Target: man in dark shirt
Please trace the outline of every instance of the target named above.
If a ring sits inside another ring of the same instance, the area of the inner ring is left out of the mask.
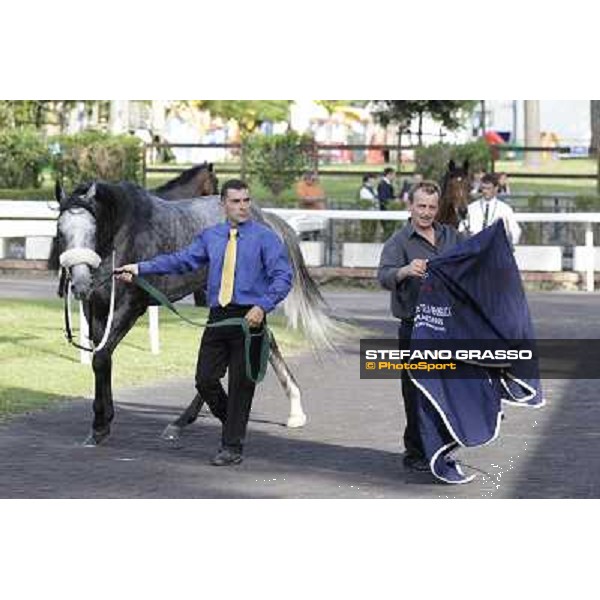
[[[383,177],[379,180],[379,184],[377,186],[377,196],[379,199],[379,210],[386,210],[389,203],[394,201],[396,197],[396,193],[394,190],[394,169],[389,167],[383,171]]]
[[[242,316],[252,328],[264,327],[265,315],[287,296],[292,286],[292,271],[284,244],[271,229],[250,219],[250,199],[248,187],[243,181],[232,179],[223,184],[221,196],[226,221],[201,231],[188,247],[170,254],[164,254],[138,264],[125,265],[119,268],[119,279],[131,282],[131,275],[182,274],[208,265],[207,300],[210,307],[208,324]],[[216,466],[239,464],[242,460],[242,449],[256,384],[246,376],[245,335],[240,325],[207,328],[204,332],[199,351],[196,372],[196,388],[213,413],[222,423],[222,447],[211,462]],[[227,394],[219,381],[228,369],[229,388]]]
[[[426,272],[428,259],[432,258],[458,243],[462,238],[453,227],[440,224],[435,221],[439,208],[440,190],[438,185],[431,181],[422,181],[412,188],[409,194],[409,211],[411,215],[409,222],[386,241],[381,255],[378,273],[378,279],[382,286],[391,291],[391,309],[394,316],[400,319],[399,336],[402,340],[411,340],[417,302],[422,279]],[[429,467],[425,459],[419,431],[418,418],[418,402],[420,393],[406,372],[402,371],[402,390],[407,422],[404,434],[405,454],[403,460],[407,467],[418,470],[429,471]]]
[[[393,182],[395,174],[395,170],[389,167],[383,170],[383,175],[377,187],[377,195],[379,203],[379,208],[382,212],[390,209],[390,203],[393,203],[396,198]],[[394,232],[396,225],[395,221],[382,220],[380,223],[383,234],[386,238]]]
[[[394,169],[388,167],[383,171],[383,175],[377,187],[377,196],[379,200],[380,210],[387,210],[389,202],[395,200],[395,193],[393,185],[393,180],[395,172]]]

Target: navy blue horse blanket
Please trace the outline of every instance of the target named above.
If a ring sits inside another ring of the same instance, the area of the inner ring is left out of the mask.
[[[461,344],[461,340],[477,340],[476,344],[492,344],[494,348],[509,349],[530,348],[534,333],[528,305],[515,259],[502,220],[436,258],[428,262],[427,274],[421,287],[411,342],[411,350],[423,344]],[[456,369],[450,377],[442,373],[425,375],[416,370],[408,373],[423,395],[419,399],[419,426],[425,452],[434,476],[447,483],[466,483],[476,476],[466,476],[451,455],[459,446],[470,447],[488,444],[499,435],[503,401],[522,406],[538,407],[544,404],[536,356],[525,365],[522,361],[473,360],[456,361]]]

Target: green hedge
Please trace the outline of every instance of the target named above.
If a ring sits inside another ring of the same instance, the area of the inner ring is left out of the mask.
[[[49,153],[46,143],[36,130],[31,128],[12,129],[0,130],[0,188],[39,188],[42,183],[42,171],[49,161]]]
[[[448,162],[452,159],[460,166],[464,160],[468,160],[470,173],[482,169],[488,171],[491,166],[491,155],[489,147],[485,141],[482,140],[460,145],[440,144],[418,147],[414,158],[416,162],[415,171],[423,174],[424,178],[441,181],[447,169]]]
[[[0,188],[0,199],[15,200],[35,200],[46,201],[55,199],[54,187],[44,187],[40,188],[23,188],[19,189],[15,188]]]
[[[142,183],[143,177],[142,143],[139,139],[131,136],[123,135],[116,136],[98,132],[89,131],[71,135],[58,136],[52,140],[56,150],[51,162],[54,172],[62,177],[65,183],[72,186],[82,182],[97,179],[114,182],[124,180]]]

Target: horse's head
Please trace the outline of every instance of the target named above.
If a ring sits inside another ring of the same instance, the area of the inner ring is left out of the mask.
[[[218,179],[214,171],[212,163],[205,162],[183,172],[176,178],[154,189],[153,192],[163,199],[174,200],[218,195],[219,191],[218,186]]]
[[[91,292],[92,280],[92,271],[99,266],[101,259],[95,250],[96,246],[96,213],[97,207],[95,199],[96,191],[96,183],[79,186],[74,191],[70,197],[66,196],[59,182],[57,182],[55,188],[56,199],[59,203],[58,234],[61,253],[59,259],[60,265],[68,270],[72,283],[75,296],[79,299],[88,298]]]
[[[197,180],[197,193],[193,196],[210,196],[218,194],[218,179],[214,171],[212,163],[205,163],[205,168],[201,169],[199,172]]]
[[[457,226],[460,221],[465,219],[470,198],[470,189],[469,164],[468,159],[464,161],[462,167],[456,165],[455,160],[449,160],[448,169],[444,176],[442,187],[442,200],[439,221]]]

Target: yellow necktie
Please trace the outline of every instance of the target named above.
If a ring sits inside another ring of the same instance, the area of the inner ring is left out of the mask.
[[[237,229],[231,227],[229,234],[229,239],[226,248],[224,257],[220,290],[218,299],[220,306],[225,306],[229,304],[233,298],[234,280],[237,245]]]

